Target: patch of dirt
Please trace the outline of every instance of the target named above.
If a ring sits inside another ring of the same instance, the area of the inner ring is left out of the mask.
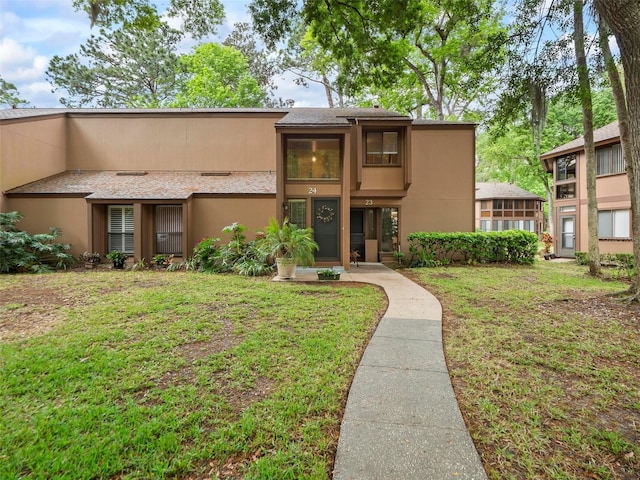
[[[49,331],[61,321],[57,311],[57,307],[64,306],[74,306],[77,302],[70,293],[56,289],[39,287],[39,278],[35,278],[28,292],[21,288],[15,287],[0,291],[0,341],[11,340],[41,335]]]
[[[234,334],[234,324],[228,319],[223,319],[223,327],[221,331],[216,331],[210,339],[205,341],[193,342],[180,345],[177,349],[176,354],[182,356],[189,365],[194,362],[209,355],[216,354],[228,349],[232,348],[242,342],[243,337]]]
[[[573,298],[566,298],[550,302],[541,303],[537,308],[544,311],[556,311],[560,309],[564,311],[603,321],[620,321],[629,324],[634,324],[638,325],[640,321],[640,304],[636,303],[629,304],[622,296],[600,296],[594,297],[582,292],[576,292]]]

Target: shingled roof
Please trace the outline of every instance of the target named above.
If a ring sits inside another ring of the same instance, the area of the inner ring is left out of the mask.
[[[276,172],[216,172],[154,171],[144,172],[90,171],[67,171],[5,192],[6,195],[34,196],[45,195],[78,196],[93,200],[184,200],[193,195],[276,195]]]
[[[594,143],[596,144],[606,142],[620,137],[618,120],[600,128],[595,130],[594,131]],[[561,154],[576,152],[584,149],[584,136],[580,136],[580,137],[556,148],[541,155],[541,159],[557,156]]]
[[[545,200],[539,196],[510,183],[490,183],[478,182],[476,185],[476,200],[504,199],[508,198],[517,199],[532,199]]]

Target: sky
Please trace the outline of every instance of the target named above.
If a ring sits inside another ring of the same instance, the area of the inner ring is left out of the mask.
[[[0,74],[4,80],[15,85],[20,93],[20,98],[29,101],[29,107],[47,108],[62,107],[58,100],[60,95],[52,92],[52,87],[48,82],[45,75],[50,59],[55,55],[64,56],[78,52],[80,47],[92,33],[89,19],[85,13],[73,11],[72,0],[0,0]],[[278,89],[276,95],[285,99],[290,98],[295,99],[295,107],[326,107],[327,103],[322,89],[318,87],[306,88],[296,85],[291,77],[284,76],[277,79]],[[225,8],[226,19],[224,24],[220,26],[218,36],[208,40],[221,42],[232,30],[235,23],[248,20],[247,5],[250,0],[221,0]],[[157,4],[168,4],[167,0],[158,0]],[[189,50],[189,46],[185,44],[185,53]]]

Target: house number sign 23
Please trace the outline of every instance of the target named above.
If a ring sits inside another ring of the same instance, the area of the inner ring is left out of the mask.
[[[375,202],[371,199],[365,199],[365,206],[372,206],[374,203]]]

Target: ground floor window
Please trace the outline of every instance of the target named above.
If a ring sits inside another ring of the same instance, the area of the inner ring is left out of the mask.
[[[630,210],[605,210],[598,212],[598,236],[602,239],[630,239]]]
[[[182,232],[183,228],[182,217],[182,205],[159,205],[155,207],[156,253],[161,254],[167,254],[182,255]]]
[[[134,250],[134,217],[132,205],[108,206],[108,252],[118,250],[128,254],[133,254]]]
[[[531,220],[493,220],[493,231],[519,230],[523,230],[535,233],[535,221]]]
[[[491,221],[487,220],[481,220],[480,225],[480,230],[486,232],[491,231]]]
[[[289,199],[287,204],[288,210],[287,215],[291,224],[295,224],[300,228],[306,228],[306,213],[307,209],[306,204],[307,204],[306,199]]]

